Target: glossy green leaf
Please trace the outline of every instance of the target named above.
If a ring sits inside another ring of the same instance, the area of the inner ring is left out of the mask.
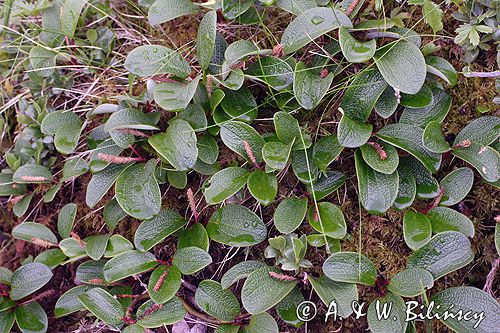
[[[343,115],[338,125],[338,129],[337,134],[340,145],[350,148],[354,148],[359,147],[363,145],[368,141],[372,134],[373,126],[370,124],[362,123],[347,116]]]
[[[230,116],[232,120],[237,120],[247,122],[252,122],[256,117],[258,113],[257,103],[254,97],[251,92],[246,86],[242,86],[242,87],[235,91],[226,89],[224,90],[225,96],[221,102],[221,106],[226,113]]]
[[[105,264],[105,260],[99,260],[97,261],[93,260],[89,260],[80,264],[77,268],[75,277],[76,281],[87,284],[96,285],[107,285],[104,277],[103,268]]]
[[[433,96],[432,99],[432,103],[426,107],[422,108],[405,108],[402,113],[400,119],[400,123],[408,124],[424,128],[429,122],[433,121],[442,122],[450,110],[452,103],[452,98],[443,90],[436,87],[431,88]]]
[[[381,173],[388,174],[392,174],[396,169],[399,163],[399,156],[397,150],[391,145],[387,143],[382,142],[376,144],[380,145],[384,153],[378,152],[374,145],[368,143],[364,145],[360,148],[364,161],[374,170]]]
[[[397,40],[378,49],[374,56],[375,62],[386,82],[392,87],[399,90],[404,93],[411,94],[415,94],[419,92],[426,78],[426,67],[425,60],[419,48],[412,43],[402,40]]]
[[[156,258],[151,253],[147,252],[142,253],[138,251],[134,250],[132,251],[124,252],[109,260],[104,266],[104,276],[107,282],[112,283],[127,277],[144,272],[156,266],[157,264]]]
[[[295,97],[299,103],[304,109],[311,110],[320,104],[330,87],[334,77],[334,73],[329,73],[326,77],[322,78],[319,72],[315,69],[308,68],[303,62],[300,62],[295,66],[293,84],[293,89]]]
[[[353,37],[351,35],[346,27],[339,27],[339,41],[343,54],[347,61],[354,63],[360,63],[365,62],[372,58],[375,53],[376,49],[376,40],[374,39],[370,40],[366,42],[362,42],[357,40]]]
[[[323,271],[327,277],[337,282],[356,283],[370,286],[375,284],[377,274],[377,270],[373,262],[362,254],[351,252],[339,252],[333,254],[324,261],[323,266]]]
[[[20,306],[15,309],[15,316],[17,325],[22,333],[45,333],[48,328],[48,319],[47,315],[43,309],[38,302],[33,302]]]
[[[457,85],[458,79],[458,75],[456,71],[452,65],[448,61],[443,58],[435,56],[426,56],[425,59],[427,68],[427,72],[435,75],[444,80],[448,85],[453,86]]]
[[[34,262],[36,262],[44,264],[50,268],[50,269],[54,269],[55,268],[65,261],[66,257],[67,258],[65,254],[59,249],[49,249],[44,251],[37,255],[33,261]]]
[[[219,156],[219,148],[216,141],[212,136],[207,134],[202,136],[197,139],[198,154],[198,158],[203,162],[208,164],[212,164],[216,162]]]
[[[155,125],[157,124],[160,118],[160,112],[146,113],[139,110],[131,108],[127,108],[114,113],[110,117],[106,122],[104,126],[104,131],[109,132],[115,130],[123,129],[128,128],[142,130],[153,130],[158,129]]]
[[[151,25],[156,25],[170,21],[181,16],[192,14],[197,12],[195,5],[189,0],[155,0],[149,8],[148,13],[148,20]]]
[[[104,258],[111,258],[118,255],[118,254],[132,250],[133,250],[134,247],[132,243],[127,239],[120,235],[116,234],[110,237],[105,251],[104,254]]]
[[[46,265],[39,263],[29,263],[22,266],[15,270],[11,279],[10,300],[17,301],[25,297],[30,295],[41,288],[50,281],[53,275],[50,269]]]
[[[188,122],[194,130],[205,130],[208,125],[207,117],[205,113],[205,110],[201,104],[189,104],[185,109],[178,112],[177,117]]]
[[[317,38],[341,26],[352,28],[352,24],[349,18],[344,13],[339,10],[328,7],[317,7],[306,10],[298,16],[288,25],[283,34],[281,41],[285,54],[291,53],[296,51]]]
[[[343,318],[347,318],[353,313],[352,304],[353,301],[358,301],[358,292],[356,284],[352,283],[337,282],[332,280],[324,275],[316,279],[311,276],[307,276],[312,287],[324,304],[329,307],[332,302],[335,301],[337,305],[338,315]]]
[[[410,268],[399,272],[391,278],[389,285],[387,286],[388,290],[397,295],[404,297],[414,297],[423,294],[427,289],[431,289],[434,285],[434,279],[431,273],[424,269],[420,268]]]
[[[250,9],[254,2],[254,0],[245,1],[237,0],[222,0],[222,7],[221,5],[222,12],[225,18],[230,19],[235,19]]]
[[[174,266],[169,266],[161,265],[153,271],[150,277],[148,285],[148,291],[151,298],[156,304],[161,304],[165,303],[174,297],[177,292],[181,286],[181,273],[179,269]]]
[[[248,179],[249,173],[247,170],[239,167],[229,167],[219,171],[206,181],[204,185],[203,192],[207,203],[212,205],[222,202],[240,190],[246,183]]]
[[[137,316],[141,318],[137,322],[138,325],[145,328],[155,328],[160,327],[166,325],[171,325],[182,320],[186,314],[186,311],[182,303],[178,297],[174,297],[166,303],[159,309],[155,311],[149,311],[150,313],[145,312],[156,304],[150,300],[142,304],[137,311]]]
[[[355,160],[356,172],[358,180],[359,199],[363,207],[371,213],[382,213],[388,210],[394,202],[397,196],[399,188],[399,177],[397,171],[396,171],[391,174],[385,174],[375,171],[367,165],[363,159],[359,150],[357,150],[355,154]]]
[[[14,311],[1,311],[0,314],[0,332],[3,333],[10,333],[13,326],[15,322],[15,316]]]
[[[150,219],[143,221],[136,230],[134,238],[134,243],[137,249],[141,251],[148,251],[167,237],[175,232],[187,224],[187,221],[176,212],[171,210],[161,210],[157,215]]]
[[[210,280],[204,280],[199,283],[198,287],[195,293],[195,299],[198,306],[204,311],[210,315],[220,320],[227,321],[233,321],[240,312],[240,307],[237,297],[230,291],[222,287],[220,283]]]
[[[427,124],[424,130],[423,135],[423,144],[424,148],[431,152],[438,153],[444,153],[452,149],[445,139],[442,132],[440,123],[436,121],[432,121]]]
[[[63,239],[59,244],[59,247],[64,254],[68,257],[72,259],[78,259],[86,256],[85,245],[78,242],[73,238],[65,238],[67,239]]]
[[[327,135],[318,140],[313,146],[313,160],[314,164],[318,169],[322,171],[326,171],[327,167],[334,161],[335,161],[343,150],[343,147],[339,144],[338,139],[336,135]]]
[[[433,94],[431,88],[427,85],[423,85],[421,89],[415,94],[409,94],[401,93],[400,100],[400,105],[410,108],[423,108],[428,106],[432,103],[433,99]]]
[[[406,244],[413,250],[417,250],[418,249],[428,242],[432,235],[432,227],[429,218],[425,215],[421,213],[410,210],[405,212],[403,219],[403,233]]]
[[[489,145],[499,138],[500,134],[500,117],[494,116],[484,116],[474,120],[461,130],[456,137],[452,145],[457,145],[465,140],[469,140],[474,144],[486,146]]]
[[[276,170],[280,170],[284,169],[289,159],[290,154],[291,150],[291,146],[281,142],[266,142],[262,149],[262,153],[263,159],[267,166],[271,168]]]
[[[440,192],[439,185],[437,181],[421,162],[413,157],[409,156],[400,158],[400,165],[404,168],[411,172],[416,182],[416,195],[420,198],[428,199],[438,196]]]
[[[25,164],[17,169],[14,173],[12,177],[13,182],[18,183],[50,183],[53,179],[52,174],[48,168],[44,166],[35,164]]]
[[[58,216],[57,227],[59,234],[62,238],[66,238],[70,237],[70,234],[72,230],[74,221],[77,211],[77,205],[72,203],[67,204],[60,209]]]
[[[231,246],[240,247],[255,245],[264,241],[267,236],[267,229],[264,223],[256,214],[246,207],[238,205],[227,205],[220,208],[212,215],[206,228],[209,236],[214,241]]]
[[[368,324],[371,332],[376,333],[384,333],[388,332],[395,333],[405,333],[408,323],[406,320],[406,305],[404,301],[400,296],[390,293],[389,292],[386,296],[380,299],[373,300],[369,305],[367,313]],[[377,308],[381,313],[385,306],[391,309],[390,314],[387,318],[379,318]]]
[[[12,237],[16,239],[20,239],[29,242],[33,242],[39,240],[53,244],[57,244],[57,239],[53,232],[47,227],[39,223],[31,222],[24,222],[14,227],[12,231]]]
[[[55,317],[58,318],[65,316],[78,311],[84,310],[86,308],[82,304],[78,299],[78,296],[84,293],[93,288],[92,286],[84,285],[79,285],[81,286],[76,286],[72,288],[67,291],[61,296],[60,296],[55,305],[54,312]]]
[[[292,145],[292,149],[304,149],[309,147],[310,143],[305,141],[306,145],[305,148],[301,138],[302,134],[299,124],[296,118],[287,112],[279,111],[274,114],[273,119],[274,124],[277,136],[280,141],[288,145]]]
[[[250,56],[255,55],[266,55],[271,53],[271,50],[261,50],[257,47],[255,43],[251,41],[243,39],[241,39],[234,42],[227,47],[224,54],[226,61],[225,65],[229,67],[234,64],[238,63],[239,60],[245,59]],[[251,3],[251,1],[246,1],[247,4]],[[227,75],[227,72],[222,73]]]
[[[124,67],[131,73],[138,76],[145,77],[163,74],[172,74],[185,79],[191,71],[189,64],[183,58],[179,53],[164,46],[158,45],[144,45],[136,48],[129,52],[125,60]]]
[[[275,319],[271,315],[265,312],[259,314],[253,315],[250,318],[249,324],[241,329],[241,333],[260,333],[264,332],[269,333],[278,333],[279,331],[278,325]]]
[[[216,39],[217,25],[217,15],[215,11],[211,11],[206,13],[201,21],[198,29],[197,42],[197,51],[198,61],[202,69],[206,70],[210,64],[214,51]]]
[[[270,173],[266,173],[261,170],[256,170],[250,174],[248,178],[247,185],[249,191],[256,200],[263,205],[266,206],[272,203],[277,195],[278,189],[278,183],[275,175]]]
[[[416,181],[415,177],[412,172],[412,169],[405,164],[400,164],[397,169],[399,177],[399,186],[398,193],[394,202],[393,207],[397,209],[402,210],[412,205],[413,202],[416,196],[417,188]],[[426,172],[428,171],[422,166]]]
[[[454,170],[447,175],[441,180],[440,185],[444,190],[444,193],[439,203],[440,205],[447,206],[451,206],[456,204],[465,198],[472,188],[474,180],[474,174],[471,169],[466,167],[462,167]]]
[[[470,313],[478,315],[470,320],[463,320],[459,321],[458,318],[449,317],[446,321],[441,322],[456,332],[471,332],[486,333],[493,332],[498,329],[499,321],[498,313],[500,312],[500,304],[491,295],[477,288],[465,286],[448,288],[432,296],[429,301],[434,302],[434,308],[432,313],[439,313],[443,317],[445,311],[453,307],[453,312],[461,310],[464,313]]]
[[[445,231],[457,231],[462,233],[468,237],[473,238],[475,232],[473,223],[468,217],[450,208],[446,207],[435,207],[428,212],[427,215],[431,223],[433,233],[439,233]]]
[[[252,63],[245,72],[245,74],[253,79],[260,81],[279,91],[283,90],[292,84],[294,80],[293,75],[293,66],[294,62],[293,58],[284,59],[268,56],[269,57],[258,58],[256,62]]]
[[[345,182],[346,178],[344,174],[340,172],[336,171],[326,171],[320,175],[316,181],[311,184],[307,185],[307,189],[313,196],[317,200],[321,200],[329,195],[341,187]],[[312,187],[314,187],[314,192],[312,188]]]
[[[174,119],[170,121],[166,132],[160,133],[153,136],[148,139],[148,143],[156,150],[160,156],[164,158],[175,168],[180,171],[187,170],[194,166],[198,156],[197,139],[194,130],[187,121],[180,119]]]
[[[86,251],[90,258],[94,260],[98,260],[102,258],[106,249],[110,235],[106,234],[102,234],[104,235],[95,235],[85,238],[86,247]]]
[[[242,279],[246,278],[257,269],[261,268],[266,266],[266,264],[260,261],[251,260],[247,261],[243,261],[233,266],[222,276],[221,281],[221,286],[224,288],[228,288],[235,283]]]
[[[263,267],[256,270],[248,276],[243,286],[241,297],[243,306],[249,313],[254,315],[262,313],[273,307],[285,297],[296,286],[297,282],[295,281],[284,281],[270,276],[270,272],[278,273],[277,269],[269,267]]]
[[[433,275],[435,280],[466,265],[472,261],[474,257],[470,243],[466,236],[459,232],[453,231],[445,231],[434,236],[424,245],[422,246],[409,257],[407,265],[408,268],[423,268],[427,270]]]
[[[243,142],[246,141],[251,149],[257,163],[262,163],[262,149],[264,145],[264,140],[256,130],[249,125],[238,121],[230,121],[221,126],[220,135],[223,142],[228,148],[237,153],[248,161],[251,162]]]
[[[153,175],[156,164],[155,160],[151,160],[145,164],[134,164],[126,169],[118,176],[115,187],[116,199],[123,210],[128,214],[138,219],[150,219],[160,212],[161,200],[161,195],[158,183]]]
[[[275,211],[273,219],[276,229],[282,233],[287,234],[292,232],[300,226],[305,217],[307,209],[307,198],[289,197],[280,202]]]
[[[377,132],[377,136],[383,140],[406,151],[421,161],[430,172],[435,173],[439,168],[441,164],[441,154],[430,152],[423,145],[422,139],[423,137],[423,130],[419,127],[412,125],[399,123],[397,124],[391,124],[384,126],[381,130]]]
[[[86,204],[92,209],[104,196],[113,185],[118,177],[127,167],[126,165],[112,165],[101,171],[95,174],[94,174],[87,186],[86,197]]]
[[[317,179],[318,175],[318,169],[313,165],[312,158],[312,149],[306,150],[294,150],[292,153],[292,169],[294,173],[298,180],[305,184],[309,184],[313,182]]]
[[[342,238],[346,235],[347,229],[343,213],[339,207],[329,202],[321,202],[317,204],[317,211],[315,206],[310,206],[308,212],[308,220],[310,225],[317,231],[330,237],[338,239]]]
[[[125,312],[120,303],[113,296],[103,289],[95,288],[77,296],[78,300],[82,303],[85,308],[91,312],[94,316],[110,325],[120,325]]]
[[[365,122],[368,118],[380,97],[387,87],[387,84],[378,69],[370,69],[368,70],[364,70],[355,76],[354,80],[350,84],[345,93],[340,106],[344,112],[344,115],[359,122]]]
[[[200,223],[195,223],[187,229],[183,230],[179,235],[177,242],[177,249],[193,246],[198,247],[208,252],[209,248],[209,242],[210,242],[208,234],[204,226]]]
[[[176,250],[172,264],[178,268],[182,274],[187,275],[191,275],[201,270],[207,266],[212,263],[212,259],[209,253],[197,247],[187,247]]]
[[[0,196],[21,195],[25,194],[27,190],[26,189],[26,185],[24,184],[18,184],[13,182],[13,175],[11,174],[4,173],[0,173]]]
[[[116,199],[117,198],[114,198],[106,203],[103,210],[103,218],[110,231],[114,230],[118,224],[123,218],[127,216],[127,213],[123,211],[123,210],[118,203]]]
[[[79,117],[79,116],[72,112],[55,111],[57,112],[52,112],[46,115],[43,120],[40,128],[43,133],[47,134],[54,135],[54,144],[58,152],[62,154],[68,154],[74,151],[78,143],[78,142],[82,128],[82,122]]]
[[[173,82],[166,82],[158,84],[155,88],[154,95],[154,100],[159,106],[165,110],[170,111],[179,111],[186,108],[192,99],[197,89],[200,78],[200,76],[194,77],[194,79],[187,83]]]
[[[482,146],[472,142],[469,147],[462,147],[452,150],[453,154],[463,160],[472,165],[487,182],[497,182],[500,178],[500,155],[498,151],[489,146]]]
[[[393,88],[389,86],[387,86],[384,91],[379,97],[374,107],[375,110],[378,115],[385,119],[393,115],[397,108],[399,104],[398,99]]]

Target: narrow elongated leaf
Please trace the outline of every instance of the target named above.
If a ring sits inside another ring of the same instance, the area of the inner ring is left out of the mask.
[[[124,252],[109,260],[104,266],[104,276],[107,282],[112,283],[127,277],[144,272],[156,266],[157,264],[156,258],[151,253],[147,252],[142,253],[138,251],[134,250],[132,251]]]
[[[148,291],[151,298],[156,304],[161,304],[165,303],[174,297],[176,293],[181,287],[181,273],[179,269],[175,266],[169,266],[161,265],[152,272],[148,285]]]
[[[59,234],[62,238],[69,238],[72,230],[74,221],[77,211],[77,204],[70,203],[62,207],[59,212],[58,217],[57,227]]]
[[[399,123],[400,124],[391,124],[387,125],[377,132],[377,136],[383,140],[408,152],[421,161],[430,172],[435,173],[439,168],[441,164],[441,155],[439,154],[428,151],[423,145],[422,141],[423,135],[423,130],[417,126]]]
[[[471,320],[465,320],[459,321],[458,318],[449,317],[446,321],[442,321],[445,325],[457,332],[475,332],[484,333],[493,332],[498,329],[500,322],[498,316],[500,309],[499,303],[489,294],[477,288],[465,286],[448,288],[432,296],[429,301],[434,302],[433,313],[439,313],[442,317],[447,308],[453,307],[453,311],[462,311],[465,313],[479,314]]]
[[[347,27],[339,27],[339,43],[341,47],[342,52],[347,61],[354,63],[361,63],[367,61],[372,58],[375,53],[376,49],[376,40],[374,39],[370,40],[366,42],[361,42],[352,37],[348,31]]]
[[[357,150],[355,154],[355,163],[358,182],[359,196],[361,203],[365,209],[372,213],[382,213],[388,210],[394,202],[397,196],[399,188],[399,176],[397,171],[395,171],[391,174],[384,174],[376,171],[369,167],[364,161],[359,150]]]
[[[378,69],[368,69],[357,74],[350,84],[345,93],[341,103],[341,107],[344,111],[344,115],[354,120],[361,122],[365,122],[368,118],[380,97],[387,87],[387,84]]]
[[[230,291],[222,287],[220,283],[210,280],[204,280],[199,284],[195,294],[195,299],[198,306],[208,314],[220,320],[227,321],[232,321],[240,312],[240,307],[237,297]]]
[[[275,174],[266,173],[261,170],[256,170],[252,172],[248,178],[247,186],[249,191],[256,200],[263,205],[266,206],[273,202],[277,194],[278,190],[278,183]]]
[[[390,293],[389,292],[386,296],[380,299],[373,300],[369,305],[367,313],[368,324],[371,332],[376,333],[384,333],[388,332],[399,333],[405,333],[408,323],[406,320],[406,305],[404,301],[400,296]],[[390,316],[387,318],[379,318],[378,314],[382,312],[385,306],[390,307]]]
[[[400,123],[410,124],[424,128],[429,122],[433,121],[442,122],[450,110],[452,102],[452,98],[444,90],[434,87],[431,88],[433,94],[432,103],[426,107],[422,108],[405,108],[402,113],[400,119]]]
[[[446,231],[433,236],[430,240],[411,255],[408,259],[407,268],[423,268],[427,270],[433,275],[435,280],[466,265],[472,261],[474,257],[470,243],[466,236],[459,232],[453,231]]]
[[[50,269],[46,265],[39,263],[29,263],[22,266],[15,270],[11,279],[10,300],[16,301],[30,295],[41,288],[50,281],[53,275]]]
[[[209,253],[197,247],[187,247],[176,250],[172,264],[178,268],[182,274],[186,275],[190,275],[195,273],[201,270],[207,266],[212,263],[212,259]]]
[[[462,233],[468,237],[474,237],[475,230],[472,221],[466,216],[450,208],[446,207],[435,207],[428,212],[427,215],[431,223],[433,233],[439,233],[445,231],[457,231]]]
[[[118,325],[122,323],[122,319],[125,313],[120,303],[110,294],[106,291],[100,288],[95,288],[77,296],[78,300],[83,304],[83,306],[99,319],[111,325]]]
[[[409,210],[405,212],[403,219],[403,233],[406,244],[413,250],[416,250],[429,241],[432,235],[432,227],[429,218],[425,215],[421,213]]]
[[[308,213],[308,217],[309,223],[315,230],[332,238],[341,239],[346,235],[347,229],[343,213],[339,207],[329,202],[321,202],[317,204],[318,211],[315,206],[310,206]]]
[[[371,260],[361,254],[352,252],[338,252],[333,254],[324,261],[323,266],[323,271],[328,278],[338,282],[355,283],[374,286],[377,274],[377,269]]]
[[[294,73],[293,88],[295,97],[299,103],[304,109],[311,110],[318,106],[328,91],[334,77],[334,73],[329,73],[325,78],[321,77],[320,73],[315,69],[308,69],[304,62],[299,62],[295,67]]]
[[[281,41],[286,54],[294,52],[301,48],[318,37],[342,26],[352,28],[352,24],[349,18],[341,11],[330,7],[317,7],[306,10],[298,16],[288,25],[283,34]]]
[[[271,276],[270,273],[278,273],[277,269],[269,267],[263,267],[256,270],[248,276],[243,286],[241,296],[243,307],[250,313],[255,315],[266,311],[274,306],[279,302],[294,288],[297,283],[296,281],[285,281]]]
[[[242,279],[246,278],[253,272],[258,269],[266,266],[266,264],[260,261],[250,260],[248,261],[244,261],[237,264],[231,267],[222,277],[221,282],[221,286],[224,288],[228,288],[235,283]]]
[[[188,105],[192,99],[197,89],[200,78],[199,75],[192,80],[188,83],[166,82],[158,84],[155,88],[154,95],[154,99],[157,104],[162,108],[168,111],[179,111],[185,109]]]
[[[202,69],[206,70],[210,64],[214,51],[216,39],[217,17],[215,10],[205,14],[200,24],[198,29],[197,42],[197,51],[198,61]]]
[[[431,289],[434,284],[434,279],[431,273],[424,269],[420,268],[410,268],[399,272],[393,277],[392,277],[388,286],[387,287],[389,291],[403,297],[414,297],[420,295],[426,291],[426,289]]]
[[[436,121],[432,121],[427,124],[424,130],[423,135],[423,144],[424,148],[431,152],[440,153],[444,153],[452,149],[446,141],[443,136],[440,123]]]
[[[444,190],[444,193],[441,199],[439,204],[445,206],[451,206],[456,204],[465,198],[472,188],[474,180],[474,173],[470,168],[464,167],[462,168],[458,168],[454,170],[447,175],[441,180],[440,185]]]
[[[32,302],[27,304],[19,306],[15,310],[16,323],[20,330],[24,333],[43,333],[47,331],[48,327],[48,319],[47,315],[43,309],[38,302]]]
[[[226,205],[215,212],[210,219],[207,225],[207,231],[211,239],[217,242],[231,246],[240,247],[255,245],[265,240],[267,236],[267,228],[261,219],[249,209],[243,206],[237,205]]]
[[[246,141],[252,152],[257,163],[262,163],[262,149],[265,142],[258,132],[249,125],[238,121],[230,121],[221,126],[220,135],[222,140],[227,147],[237,153],[248,161],[251,162],[250,158],[243,142]]]
[[[307,276],[312,287],[325,305],[329,307],[332,302],[335,301],[337,305],[338,315],[343,318],[349,317],[353,312],[352,305],[353,301],[358,301],[358,291],[355,283],[347,283],[334,281],[324,275],[316,279],[311,276]]]
[[[156,25],[167,22],[181,16],[192,14],[196,13],[196,8],[194,4],[189,0],[155,0],[149,8],[148,13],[148,20],[151,25]]]
[[[375,62],[386,82],[395,89],[397,89],[404,93],[411,94],[415,94],[419,92],[425,80],[426,74],[426,67],[425,60],[419,48],[412,43],[402,40],[397,40],[378,49],[374,56]]]
[[[194,130],[187,121],[180,119],[173,119],[170,122],[166,132],[157,134],[148,139],[148,143],[164,158],[175,168],[180,171],[187,170],[194,166],[198,156],[197,139]]]
[[[275,211],[273,219],[277,230],[284,234],[287,234],[292,232],[300,226],[304,219],[306,214],[307,208],[307,198],[289,197],[280,202]]]
[[[175,232],[187,224],[186,220],[176,212],[171,210],[161,210],[158,214],[151,219],[145,220],[140,224],[135,233],[134,239],[134,243],[137,249],[141,251],[148,251],[167,237]]]
[[[116,181],[115,190],[116,198],[122,209],[129,215],[139,219],[149,219],[159,213],[161,204],[161,195],[159,186],[154,175],[156,164],[155,160],[151,160],[145,164],[137,164],[130,166],[121,173]]]
[[[238,167],[229,167],[219,171],[204,183],[203,193],[208,204],[215,204],[220,203],[237,192],[246,184],[249,174],[248,170]]]
[[[365,144],[369,139],[372,134],[373,125],[369,124],[363,123],[353,119],[345,115],[343,115],[338,125],[338,129],[337,133],[339,144],[345,147],[354,148],[359,147]]]

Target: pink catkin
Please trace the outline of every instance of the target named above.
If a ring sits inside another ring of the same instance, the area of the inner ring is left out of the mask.
[[[143,319],[145,317],[150,315],[159,310],[163,307],[163,304],[155,304],[150,307],[141,315],[136,319],[140,320]]]
[[[23,176],[20,178],[24,181],[30,181],[35,182],[44,181],[48,180],[48,178],[40,176]]]
[[[372,146],[376,151],[379,155],[380,159],[383,160],[387,159],[387,154],[381,145],[377,143],[373,142],[368,142],[368,144]]]
[[[169,271],[168,267],[162,274],[156,283],[153,289],[156,292],[158,292],[163,285],[168,275]]]
[[[282,44],[277,44],[273,47],[272,54],[273,56],[278,57],[282,57],[284,54],[284,49]]]
[[[39,238],[33,237],[32,236],[31,241],[32,243],[38,246],[46,248],[51,247],[53,247],[57,245],[55,244],[50,242]]]
[[[298,280],[296,278],[292,276],[279,274],[271,271],[270,273],[269,271],[269,276],[276,279],[284,281],[294,281]]]
[[[71,232],[70,235],[82,248],[85,248],[86,246],[85,242],[83,242],[83,241],[75,232]]]
[[[253,163],[256,168],[260,168],[260,167],[256,160],[252,149],[249,143],[245,140],[243,142],[244,147],[248,157],[252,163]]]
[[[322,78],[322,79],[327,77],[329,74],[328,68],[327,70],[326,68],[324,69],[320,72],[320,78]]]
[[[119,129],[119,131],[132,134],[136,136],[142,137],[146,138],[149,137],[148,135],[138,130],[129,128],[121,128],[123,129]]]
[[[101,153],[99,153],[98,156],[99,159],[113,164],[125,164],[134,162],[143,161],[143,159],[139,157],[125,157],[112,155]]]
[[[456,149],[457,148],[466,148],[470,147],[471,143],[471,141],[467,139],[465,140],[464,140],[453,146],[452,148]]]
[[[191,188],[188,188],[187,192],[187,196],[190,208],[194,216],[196,223],[198,220],[199,215],[197,211],[196,206],[195,200],[193,192]]]

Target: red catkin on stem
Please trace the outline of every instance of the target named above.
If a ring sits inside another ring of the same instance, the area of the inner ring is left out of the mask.
[[[269,272],[269,276],[276,279],[283,281],[295,281],[298,279],[292,276],[286,275],[285,275],[274,272],[270,271],[272,272]]]
[[[251,147],[249,143],[245,140],[243,142],[244,147],[248,157],[253,164],[257,169],[260,169],[260,165],[257,162],[255,158],[255,156]]]
[[[369,142],[366,144],[368,144],[374,148],[378,154],[381,160],[383,160],[387,159],[387,154],[386,152],[381,145],[375,142]]]
[[[111,155],[102,153],[98,153],[98,158],[101,160],[114,164],[128,164],[128,163],[144,161],[144,159],[140,157],[126,157]]]
[[[169,271],[169,270],[167,267],[160,277],[156,283],[153,289],[156,292],[158,292],[163,285],[168,275]]]
[[[199,215],[196,208],[196,205],[193,192],[191,188],[188,188],[187,192],[187,196],[190,208],[192,212],[195,219],[195,222],[198,222],[198,219]]]

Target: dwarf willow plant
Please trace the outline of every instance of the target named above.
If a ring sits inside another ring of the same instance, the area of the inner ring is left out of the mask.
[[[383,302],[393,302],[397,320],[376,320],[374,302],[368,307],[368,322],[372,332],[406,332],[412,324],[404,321],[404,298],[421,297],[425,304],[433,300],[445,310],[451,301],[458,308],[486,311],[478,330],[489,333],[497,329],[495,319],[500,307],[492,296],[473,287],[454,287],[428,295],[436,280],[472,262],[474,255],[469,239],[474,236],[474,224],[469,218],[450,207],[464,199],[473,186],[474,171],[467,167],[455,169],[438,182],[434,175],[440,170],[443,154],[450,153],[471,165],[485,182],[498,188],[500,176],[500,117],[486,116],[475,119],[462,129],[453,142],[443,135],[441,126],[453,102],[445,89],[457,84],[458,74],[446,59],[430,54],[417,33],[403,25],[405,16],[395,11],[386,20],[355,19],[362,3],[319,4],[315,1],[223,1],[196,3],[186,0],[139,1],[148,11],[149,24],[157,25],[185,15],[203,13],[196,42],[195,68],[180,52],[161,45],[143,45],[128,52],[123,65],[132,80],[147,82],[142,94],[120,96],[118,104],[103,103],[87,113],[85,122],[73,111],[47,110],[38,103],[18,121],[24,128],[15,148],[6,154],[7,167],[1,174],[0,195],[14,197],[16,215],[25,215],[34,194],[43,190],[49,203],[65,183],[90,172],[85,201],[89,208],[100,206],[106,227],[92,235],[79,235],[73,230],[79,207],[72,202],[62,207],[57,218],[57,234],[43,224],[26,221],[13,228],[11,236],[46,249],[14,272],[1,269],[0,329],[7,333],[16,321],[21,332],[47,332],[47,317],[36,301],[47,296],[44,292],[30,296],[50,281],[55,266],[75,264],[77,285],[60,296],[53,311],[57,318],[86,310],[113,329],[134,333],[177,323],[188,314],[218,326],[217,332],[278,332],[278,322],[267,312],[273,308],[285,323],[299,328],[302,324],[294,310],[304,299],[302,289],[311,287],[326,306],[336,300],[341,318],[352,315],[352,302],[359,300],[357,285],[374,286]],[[352,237],[340,206],[329,201],[328,197],[346,183],[346,176],[333,168],[344,150],[354,158],[360,205],[371,214],[383,214],[390,209],[403,210],[404,241],[412,251],[405,269],[388,279],[380,275],[375,264],[361,253],[342,251],[340,241]],[[61,1],[44,11],[42,46],[34,46],[29,54],[30,66],[45,78],[53,77],[55,64],[68,58],[53,50],[63,42],[61,36],[73,37],[84,2]],[[294,15],[279,41],[268,50],[244,38],[229,44],[218,26],[218,13],[241,24],[261,23],[266,7],[274,5]],[[245,249],[269,241],[261,260],[249,260],[237,263],[222,275],[221,281],[203,280],[193,287],[186,279],[212,265],[212,244]],[[313,112],[327,101],[337,101],[341,116],[336,132],[316,137],[296,119],[299,112]],[[178,212],[163,206],[165,185],[184,190],[194,223]],[[283,235],[269,237],[271,224],[246,206],[248,192],[258,205],[267,206],[277,202],[272,225]],[[307,259],[308,245],[326,249],[329,256],[322,264],[322,275],[311,273],[312,262]],[[289,197],[278,196],[281,177],[291,171],[302,185]],[[130,240],[113,231],[126,216],[141,221]],[[176,251],[160,256],[156,246],[173,236],[177,237]],[[470,332],[474,322],[449,320],[444,323],[457,332]],[[272,126],[254,126],[260,111],[272,111]],[[228,163],[220,163],[221,146],[239,156]],[[299,56],[305,46],[320,49],[309,62]],[[66,157],[61,174],[55,171],[56,152]],[[203,181],[200,189],[187,188],[189,177]],[[296,235],[306,218],[312,233]],[[210,208],[208,218],[201,214],[201,196]],[[428,200],[419,211],[411,207],[417,199]],[[85,142],[89,149],[75,154]],[[272,267],[262,258],[276,259]],[[317,46],[316,38],[321,37],[327,42]],[[94,31],[88,41],[97,43]],[[262,88],[260,95],[255,92],[254,84]]]

